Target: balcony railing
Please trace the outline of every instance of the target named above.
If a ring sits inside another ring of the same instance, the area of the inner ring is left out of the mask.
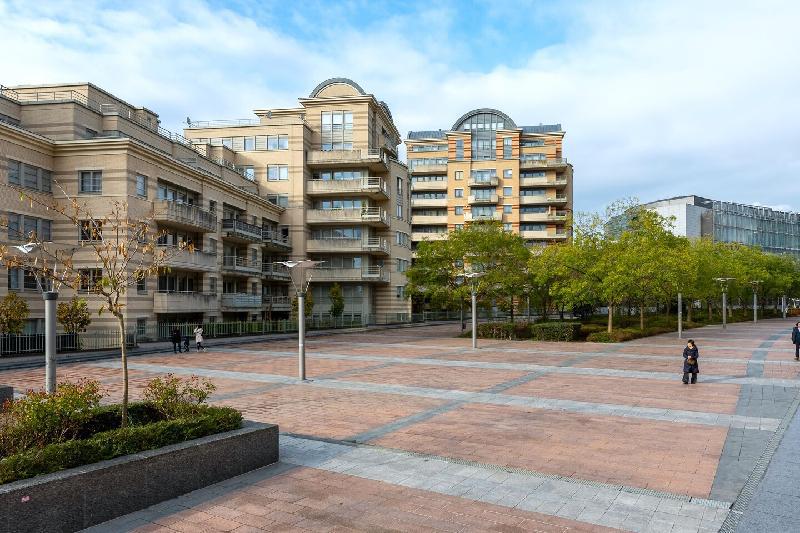
[[[311,166],[333,166],[346,164],[351,165],[355,164],[376,165],[385,167],[387,163],[387,158],[381,149],[355,149],[353,150],[333,150],[329,151],[317,150],[312,150],[307,153],[307,164]]]
[[[244,293],[228,293],[222,295],[221,303],[223,308],[234,309],[239,309],[260,308],[262,304],[262,299],[261,295],[255,295]]]
[[[216,294],[193,292],[155,292],[153,305],[155,313],[194,313],[216,311],[218,307]]]
[[[222,230],[228,238],[233,238],[250,242],[260,242],[262,239],[262,228],[258,226],[234,219],[224,219],[222,222]]]
[[[288,296],[277,296],[263,295],[262,300],[263,304],[268,307],[271,307],[273,311],[287,311],[291,309],[292,298]]]
[[[241,126],[255,126],[260,125],[260,119],[230,119],[228,120],[191,121],[186,128],[193,129],[218,128]]]
[[[312,195],[343,194],[358,194],[377,195],[389,198],[389,190],[385,179],[380,177],[362,177],[362,178],[342,180],[310,180],[307,182],[306,193]]]
[[[520,158],[520,168],[525,168],[558,167],[564,166],[568,164],[567,158],[532,159]]]
[[[259,264],[252,261],[246,257],[238,256],[223,256],[223,270],[230,272],[249,274],[256,274],[260,272],[261,268]]]
[[[179,250],[172,246],[164,245],[159,245],[158,248],[163,249],[167,256],[164,262],[166,266],[179,269],[195,270],[212,271],[217,269],[217,255],[212,253],[205,252],[197,250],[191,251],[187,249]]]
[[[447,224],[448,220],[448,215],[417,215],[412,212],[412,224],[424,225]]]
[[[217,228],[217,221],[216,214],[209,211],[204,210],[197,206],[189,204],[165,200],[159,200],[154,202],[154,219],[158,222],[165,222],[213,233]]]
[[[498,186],[499,182],[499,178],[495,176],[490,177],[470,177],[469,182],[469,187],[494,187]]]
[[[496,212],[488,214],[474,214],[471,212],[464,214],[464,220],[468,222],[479,221],[498,221],[502,220],[502,213]]]
[[[425,165],[421,164],[417,164],[410,167],[409,169],[411,173],[420,174],[443,173],[447,173],[447,164],[429,164]]]
[[[331,282],[364,281],[385,282],[389,281],[388,273],[382,266],[367,266],[360,268],[316,268],[312,270],[311,282]]]
[[[468,198],[468,204],[497,204],[499,200],[498,194],[492,194],[490,195],[470,195]]]
[[[307,223],[379,223],[383,225],[389,225],[388,213],[385,209],[375,206],[350,209],[312,209],[307,211]]]
[[[411,203],[412,207],[445,207],[447,204],[447,200],[446,196],[441,198],[412,198]]]
[[[261,271],[263,276],[278,281],[290,281],[290,274],[288,268],[284,265],[271,262],[263,262],[262,264]]]
[[[446,180],[436,180],[434,181],[416,181],[412,182],[412,191],[439,191],[447,189],[448,183]]]
[[[411,239],[412,241],[417,242],[428,240],[433,241],[445,240],[448,236],[448,232],[440,232],[436,233],[432,232],[413,232],[412,230]]]
[[[271,247],[277,247],[283,249],[291,249],[291,243],[288,235],[284,235],[279,232],[266,229],[262,229],[262,244]]]

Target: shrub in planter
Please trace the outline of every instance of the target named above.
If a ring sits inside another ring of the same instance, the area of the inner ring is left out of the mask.
[[[42,391],[27,391],[26,397],[6,404],[6,415],[0,421],[0,457],[19,452],[32,447],[41,447],[54,442],[62,442],[75,438],[83,427],[94,415],[94,411],[99,405],[102,395],[99,382],[84,380],[77,383],[59,383],[53,395]]]
[[[494,322],[478,324],[478,337],[483,338],[506,340],[511,340],[526,339],[530,337],[530,328],[526,321],[512,323],[508,322]],[[470,336],[469,333],[464,336]]]
[[[144,392],[144,399],[150,403],[167,419],[178,417],[194,411],[207,400],[210,395],[217,388],[210,381],[193,376],[187,379],[182,379],[168,373],[164,378],[157,377],[148,382]]]
[[[530,337],[532,340],[545,341],[573,341],[579,338],[581,330],[581,324],[578,322],[545,322],[534,324],[530,326]]]

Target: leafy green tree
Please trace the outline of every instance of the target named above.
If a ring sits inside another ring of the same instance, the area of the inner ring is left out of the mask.
[[[334,283],[329,292],[329,297],[331,302],[330,313],[335,319],[343,315],[345,304],[341,286],[337,283]]]
[[[20,297],[14,292],[9,292],[0,302],[0,332],[8,334],[19,334],[24,330],[25,323],[29,316],[29,307],[26,301]]]
[[[57,319],[67,333],[73,334],[85,331],[91,322],[91,318],[86,299],[73,297],[69,302],[60,302],[57,307]]]
[[[314,305],[314,301],[312,293],[308,290],[305,294],[305,299],[304,303],[305,311],[305,316],[309,318],[312,314]],[[296,296],[292,298],[292,303],[291,314],[292,318],[297,319],[298,317],[298,301]]]

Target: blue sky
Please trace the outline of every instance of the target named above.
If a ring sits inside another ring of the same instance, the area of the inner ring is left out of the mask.
[[[422,2],[269,2],[178,0],[171,2],[20,2],[0,0],[0,49],[7,51],[0,58],[0,83],[7,85],[89,80],[132,103],[158,111],[165,127],[179,132],[185,119],[247,118],[255,108],[295,106],[319,81],[336,76],[349,77],[390,105],[399,130],[448,128],[465,110],[491,106],[506,112],[519,124],[561,123],[566,131],[565,154],[574,165],[576,209],[598,209],[614,199],[633,196],[644,201],[683,194],[695,194],[800,211],[800,3],[786,0],[739,1],[693,0],[612,1]]]

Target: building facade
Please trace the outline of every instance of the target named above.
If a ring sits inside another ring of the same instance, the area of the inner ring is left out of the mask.
[[[265,192],[221,152],[200,153],[185,139],[160,128],[157,114],[145,108],[135,107],[93,85],[83,84],[2,88],[0,98],[0,208],[6,221],[0,239],[9,245],[23,243],[31,231],[58,246],[75,247],[74,262],[87,280],[96,279],[102,271],[91,247],[81,247],[82,240],[92,238],[68,221],[36,203],[21,201],[19,192],[40,197],[44,205],[78,200],[97,218],[108,214],[112,201],[123,202],[131,219],[152,216],[160,234],[160,247],[178,247],[181,242],[191,243],[193,251],[182,251],[172,256],[164,273],[143,281],[123,297],[130,328],[137,327],[142,331],[156,323],[261,319],[269,306],[289,311],[289,302],[285,299],[267,300],[261,295],[284,294],[289,274],[263,262],[274,253],[288,253],[289,240],[265,230],[277,228],[285,209],[267,200]],[[3,269],[0,297],[13,290],[26,299],[32,312],[27,332],[42,331],[43,304],[36,278],[28,271]],[[113,327],[112,317],[93,314],[93,327]],[[82,291],[93,312],[101,302],[89,293],[89,280]],[[65,288],[59,298],[67,299],[75,294]]]
[[[643,206],[673,220],[672,232],[677,235],[692,238],[710,238],[717,242],[730,242],[760,247],[763,251],[779,254],[789,254],[800,258],[800,213],[779,211],[768,207],[748,205],[709,199],[693,195],[689,195],[653,201]]]
[[[559,125],[518,126],[509,116],[495,109],[476,109],[461,116],[449,130],[410,131],[406,139],[408,164],[412,183],[412,242],[444,239],[449,231],[456,230],[473,221],[492,220],[501,222],[506,229],[519,234],[532,246],[567,240],[568,236],[567,219],[572,210],[572,167],[563,156],[563,140],[565,133]]]
[[[327,314],[330,308],[329,291],[334,282],[341,285],[345,302],[345,315],[357,318],[400,319],[410,313],[410,300],[404,296],[405,272],[410,263],[410,191],[407,167],[397,159],[400,137],[387,105],[349,79],[333,78],[320,83],[306,98],[299,98],[299,107],[287,109],[257,109],[253,120],[194,122],[183,133],[200,152],[219,152],[248,174],[256,185],[283,209],[276,231],[292,240],[291,257],[323,261],[312,273],[310,291],[313,297],[315,314]]]

